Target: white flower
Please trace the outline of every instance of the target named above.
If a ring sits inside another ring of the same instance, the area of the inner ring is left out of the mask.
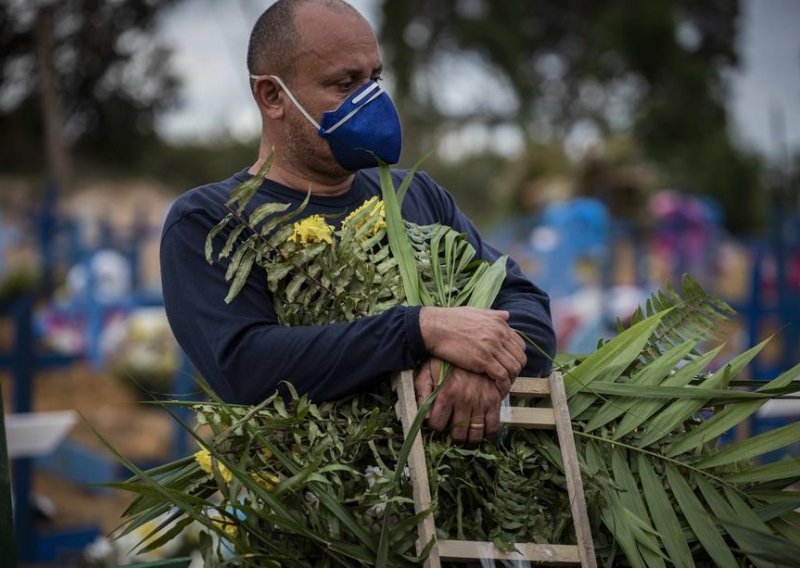
[[[377,466],[368,466],[365,470],[364,475],[367,481],[370,490],[378,480],[379,481],[384,478],[384,473],[382,468]]]

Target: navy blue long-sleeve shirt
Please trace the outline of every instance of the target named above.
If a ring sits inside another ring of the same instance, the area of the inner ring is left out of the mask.
[[[230,304],[223,302],[230,284],[224,280],[226,263],[208,264],[203,254],[207,233],[226,213],[224,205],[234,187],[252,176],[244,170],[223,181],[198,187],[182,195],[173,205],[166,218],[161,241],[161,272],[166,312],[174,334],[194,365],[223,400],[234,403],[254,404],[274,393],[282,381],[287,381],[317,402],[339,398],[365,388],[394,371],[416,367],[428,357],[419,326],[419,306],[396,306],[378,315],[365,317],[352,322],[313,326],[285,327],[278,322],[263,270],[255,265],[244,288]],[[515,261],[508,259],[506,279],[492,308],[510,311],[510,326],[527,334],[550,357],[556,351],[547,295],[524,277]],[[403,218],[418,224],[442,223],[467,234],[478,255],[491,262],[502,254],[484,242],[475,227],[457,207],[451,195],[424,173],[417,173],[402,204]],[[380,191],[378,172],[374,169],[358,171],[350,189],[342,195],[330,197],[312,195],[303,216],[318,214],[344,216]],[[283,202],[298,206],[306,194],[266,179],[248,206],[248,213],[264,202]],[[545,375],[551,368],[550,360],[538,349],[527,346],[528,362],[521,374],[529,376]],[[217,250],[228,236],[228,227],[217,236]],[[406,172],[395,171],[396,186]]]

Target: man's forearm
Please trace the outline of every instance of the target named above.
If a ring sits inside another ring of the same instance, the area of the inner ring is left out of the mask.
[[[205,371],[216,391],[227,391],[226,399],[239,403],[255,403],[272,394],[283,381],[290,382],[301,393],[306,393],[315,401],[334,400],[365,388],[387,373],[417,366],[426,355],[424,346],[415,336],[417,323],[416,308],[398,307],[379,315],[362,318],[353,322],[314,326],[289,327],[269,324],[251,326],[231,336],[217,348],[215,367]]]

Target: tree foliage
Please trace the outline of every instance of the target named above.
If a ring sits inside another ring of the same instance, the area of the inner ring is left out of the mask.
[[[41,70],[37,52],[36,23],[42,9],[54,10],[53,57],[59,98],[64,116],[64,136],[72,150],[114,163],[125,163],[134,158],[144,142],[155,139],[155,117],[176,102],[178,82],[169,65],[168,49],[153,39],[157,16],[175,0],[66,0],[48,3],[13,1],[0,3],[0,144],[4,149],[0,162],[5,170],[41,168],[44,127],[40,106]]]
[[[413,0],[408,2],[383,2],[380,34],[389,67],[395,75],[397,97],[412,129],[459,128],[467,121],[478,121],[489,127],[514,125],[529,141],[551,138],[562,140],[588,131],[602,138],[631,131],[644,149],[645,157],[660,166],[668,183],[690,191],[711,194],[723,203],[731,226],[742,228],[753,221],[760,170],[759,162],[735,147],[730,138],[728,109],[729,88],[725,77],[739,64],[737,45],[740,12],[738,0],[697,3],[689,0],[636,2],[579,0],[575,2],[512,0],[497,3],[484,0],[438,1]],[[443,83],[479,69],[480,79],[457,106],[442,96]],[[506,87],[514,94],[511,103],[497,94]],[[752,203],[741,203],[746,194]]]

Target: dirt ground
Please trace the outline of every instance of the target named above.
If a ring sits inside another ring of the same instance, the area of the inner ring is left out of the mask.
[[[110,454],[92,431],[92,426],[125,455],[137,462],[156,462],[168,460],[176,425],[165,411],[141,404],[137,390],[104,373],[95,371],[83,363],[78,363],[61,370],[42,372],[36,376],[33,407],[35,411],[77,410],[82,416],[69,435],[70,440],[110,458]],[[106,533],[118,525],[121,514],[131,500],[131,496],[116,490],[99,491],[70,481],[52,472],[36,471],[33,484],[35,495],[52,504],[53,517],[40,523],[40,528],[51,530],[96,526]],[[10,411],[10,402],[13,387],[8,375],[0,375],[6,412]]]

